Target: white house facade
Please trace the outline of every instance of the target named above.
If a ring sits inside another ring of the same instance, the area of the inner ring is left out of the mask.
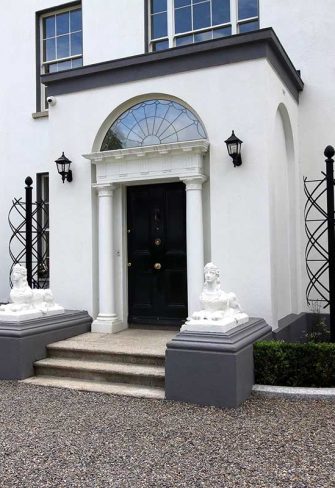
[[[323,149],[335,139],[335,93],[333,85],[335,62],[329,48],[335,41],[334,19],[335,8],[332,0],[325,0],[316,8],[313,0],[123,0],[85,0],[63,4],[52,0],[30,0],[8,4],[2,14],[0,31],[3,68],[0,95],[1,195],[0,199],[1,261],[0,302],[8,299],[8,278],[11,261],[7,248],[11,233],[7,218],[12,199],[24,195],[24,178],[31,176],[40,196],[48,199],[50,248],[46,265],[51,287],[58,301],[67,309],[87,310],[93,319],[92,331],[117,332],[132,324],[159,325],[181,324],[199,305],[204,263],[212,261],[222,270],[222,288],[235,291],[249,317],[263,317],[274,330],[286,315],[306,311],[305,290],[307,280],[304,261],[303,176],[317,177],[323,166]],[[225,141],[233,131],[243,142],[241,152],[242,164],[235,167],[228,154]],[[64,153],[72,162],[73,181],[62,181],[54,161]]]

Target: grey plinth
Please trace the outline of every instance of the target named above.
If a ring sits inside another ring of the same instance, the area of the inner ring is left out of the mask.
[[[210,405],[220,407],[236,407],[249,397],[254,381],[253,344],[258,340],[271,338],[271,328],[263,319],[251,318],[248,322],[236,327],[225,333],[189,332],[180,332],[167,344],[166,359],[166,374],[165,383],[166,399],[204,405]]]
[[[0,379],[5,380],[23,379],[34,375],[33,362],[46,357],[46,346],[51,343],[69,338],[90,331],[90,327],[92,320],[86,311],[68,311],[59,315],[50,316],[19,322],[8,322],[0,321]]]

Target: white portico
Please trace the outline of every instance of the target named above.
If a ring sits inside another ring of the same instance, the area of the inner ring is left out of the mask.
[[[199,308],[199,297],[202,289],[204,258],[203,214],[202,194],[203,184],[207,179],[204,173],[203,162],[209,146],[208,140],[198,140],[98,152],[83,155],[96,166],[96,183],[92,186],[96,187],[98,198],[98,229],[99,291],[99,313],[92,326],[92,331],[114,333],[127,328],[127,254],[125,221],[126,217],[126,201],[124,197],[124,189],[130,185],[164,183],[180,181],[185,182],[186,198],[187,271],[188,314],[190,314]],[[116,280],[116,259],[121,270],[122,280]],[[122,293],[115,293],[122,283],[123,288]]]

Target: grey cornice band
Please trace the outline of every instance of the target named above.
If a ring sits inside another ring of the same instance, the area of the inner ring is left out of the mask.
[[[267,28],[249,33],[241,34],[215,40],[173,48],[158,52],[148,53],[82,67],[57,73],[42,75],[41,80],[48,88],[48,94],[54,96],[134,81],[141,80],[216,66],[257,59],[266,58],[276,71],[294,97],[298,101],[299,92],[303,90],[303,82],[272,28]]]
[[[214,352],[228,352],[235,353],[250,344],[266,336],[271,336],[272,331],[270,326],[262,318],[250,318],[246,324],[240,325],[226,333],[194,332],[184,331],[177,334],[167,345],[168,350],[188,349],[189,350],[200,351],[204,350]]]
[[[85,332],[89,330],[92,320],[86,311],[72,311],[66,310],[63,314],[46,316],[44,317],[28,320],[21,322],[10,322],[0,321],[0,346],[2,338],[21,338],[34,336],[38,334],[46,334],[58,330],[71,328],[80,325],[88,328]]]

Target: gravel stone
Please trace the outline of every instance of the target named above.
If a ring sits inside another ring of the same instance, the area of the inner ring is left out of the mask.
[[[318,488],[335,487],[334,453],[335,431],[334,400],[320,399],[296,399],[253,396],[237,409],[219,409],[165,401],[141,399],[33,386],[15,382],[0,381],[0,488],[111,488],[170,488],[253,487]]]

